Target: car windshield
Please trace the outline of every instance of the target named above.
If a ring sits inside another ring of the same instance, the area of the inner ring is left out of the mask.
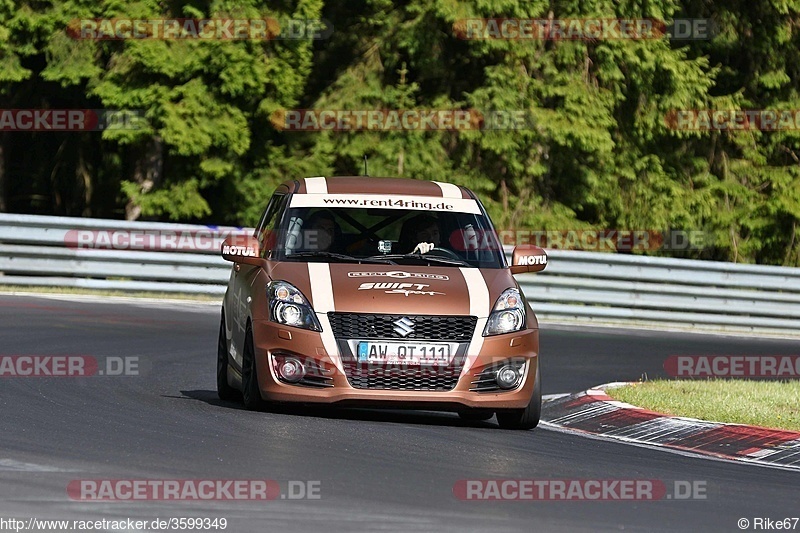
[[[272,250],[273,260],[336,262],[362,262],[404,265],[457,266],[484,268],[502,268],[506,266],[505,258],[490,221],[484,214],[448,211],[426,211],[412,209],[349,207],[293,207],[288,209],[281,219]]]

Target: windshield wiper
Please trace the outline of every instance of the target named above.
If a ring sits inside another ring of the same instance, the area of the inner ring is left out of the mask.
[[[390,259],[385,259],[376,257],[360,258],[348,255],[325,251],[309,251],[305,252],[300,252],[291,254],[286,256],[286,259],[305,258],[324,258],[335,259],[346,262],[385,264],[397,265],[396,263]]]
[[[422,261],[435,262],[452,265],[467,266],[472,266],[470,263],[464,260],[426,254],[393,254],[381,256],[372,256],[367,259],[373,259],[382,258],[392,260],[414,259]]]

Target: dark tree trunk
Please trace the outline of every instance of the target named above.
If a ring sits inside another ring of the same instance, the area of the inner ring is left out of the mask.
[[[7,212],[8,208],[7,197],[8,191],[5,168],[5,139],[6,135],[2,134],[0,137],[0,212]]]
[[[83,205],[81,217],[92,217],[92,201],[94,188],[91,169],[85,157],[85,145],[81,143],[78,149],[78,156],[76,168],[76,182],[82,187],[83,195]]]
[[[163,143],[159,137],[154,137],[147,143],[141,151],[134,164],[133,181],[138,185],[141,192],[146,193],[159,185],[163,178]],[[126,220],[137,220],[141,214],[141,206],[137,204],[134,200],[129,200],[125,208]]]

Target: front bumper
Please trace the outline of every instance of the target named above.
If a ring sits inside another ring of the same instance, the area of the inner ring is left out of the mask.
[[[525,408],[531,399],[538,365],[539,340],[538,329],[530,329],[508,334],[485,338],[478,354],[469,353],[465,367],[452,390],[439,391],[369,389],[355,389],[350,383],[337,354],[332,357],[327,353],[319,333],[280,325],[270,321],[256,321],[253,325],[255,353],[260,389],[263,398],[269,401],[298,403],[335,404],[340,406],[391,407],[443,410],[457,410],[465,408],[500,409]],[[526,360],[525,371],[520,386],[510,391],[494,392],[470,392],[473,380],[486,368],[512,358]],[[271,362],[272,355],[292,356],[326,369],[327,382],[332,386],[323,387],[289,384],[279,381]]]

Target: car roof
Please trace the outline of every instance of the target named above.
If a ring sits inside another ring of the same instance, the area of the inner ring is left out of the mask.
[[[439,198],[460,198],[467,199],[475,197],[467,188],[443,182],[391,177],[341,176],[342,177],[314,177],[287,181],[283,183],[293,194],[391,194]]]

